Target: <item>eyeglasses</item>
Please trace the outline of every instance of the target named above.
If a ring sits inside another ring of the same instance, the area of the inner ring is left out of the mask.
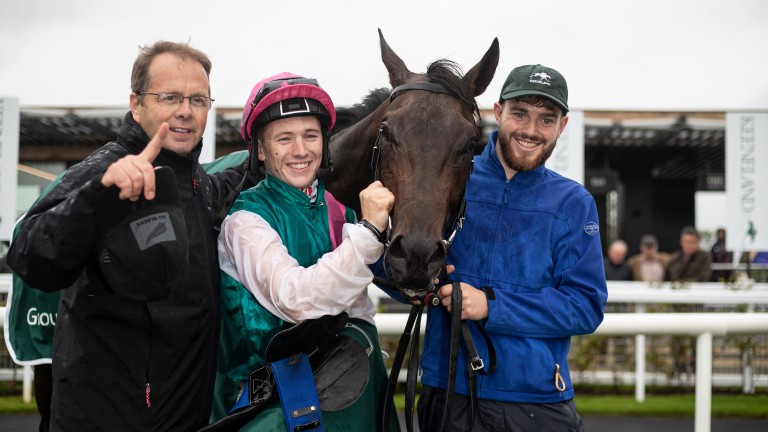
[[[206,96],[183,96],[179,94],[167,93],[162,93],[142,92],[137,94],[140,96],[147,95],[153,95],[157,97],[158,103],[168,106],[173,106],[183,104],[185,98],[190,100],[190,106],[194,109],[200,109],[209,110],[214,99]]]

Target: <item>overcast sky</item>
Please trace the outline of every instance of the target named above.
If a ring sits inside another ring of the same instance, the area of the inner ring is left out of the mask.
[[[540,63],[558,69],[569,81],[571,109],[682,111],[768,110],[768,2],[760,0],[555,0],[541,1],[417,0],[261,1],[143,0],[121,1],[91,0],[0,0],[0,96],[19,96],[21,107],[50,106],[127,107],[131,67],[139,46],[159,39],[186,41],[207,53],[213,61],[212,92],[218,107],[241,107],[256,81],[283,70],[317,78],[341,107],[357,103],[372,89],[389,85],[386,70],[380,60],[377,28],[381,28],[388,43],[414,72],[423,72],[431,61],[444,57],[456,61],[467,71],[478,61],[498,36],[501,52],[499,68],[487,92],[477,99],[482,107],[492,106],[510,69],[521,64]]]

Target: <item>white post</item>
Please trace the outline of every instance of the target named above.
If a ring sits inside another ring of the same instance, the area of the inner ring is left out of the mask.
[[[636,402],[643,403],[645,399],[645,348],[646,336],[643,334],[639,334],[635,336],[636,342],[636,351],[635,355],[636,367],[636,377],[635,394]]]
[[[209,109],[207,120],[207,124],[203,134],[203,147],[199,156],[199,162],[201,163],[210,162],[216,159],[216,142],[217,120],[217,110],[215,105]]]
[[[646,366],[645,362],[646,358],[645,354],[646,346],[646,339],[644,334],[638,334],[635,338],[635,360],[636,364],[635,381],[635,397],[637,402],[640,403],[644,402],[645,398],[645,378]],[[645,314],[645,304],[638,303],[636,306],[636,313]]]
[[[19,98],[13,97],[0,97],[0,200],[3,204],[0,210],[0,240],[11,241],[16,216],[17,204],[18,176],[17,172],[20,132],[20,117]]]
[[[712,343],[713,337],[711,332],[704,332],[697,337],[696,351],[695,394],[695,432],[710,432],[711,428],[712,368]]]
[[[751,358],[753,356],[753,352],[752,348],[746,348],[742,356],[743,371],[742,384],[742,394],[755,394],[754,369]]]
[[[23,388],[22,395],[24,403],[32,403],[32,377],[33,375],[31,366],[26,366],[26,364],[23,368]]]

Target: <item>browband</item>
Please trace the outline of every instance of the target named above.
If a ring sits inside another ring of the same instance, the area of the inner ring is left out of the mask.
[[[390,101],[393,101],[399,92],[407,90],[424,90],[439,93],[452,94],[440,84],[423,82],[418,83],[411,83],[403,84],[394,88],[390,96]]]

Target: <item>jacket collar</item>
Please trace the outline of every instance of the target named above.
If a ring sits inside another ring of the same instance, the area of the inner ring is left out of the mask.
[[[265,179],[256,187],[262,187],[271,189],[286,199],[286,201],[294,203],[298,205],[309,207],[310,205],[310,198],[301,190],[287,184],[281,180],[267,173]],[[318,182],[317,199],[316,203],[324,202],[324,184],[320,179]]]

